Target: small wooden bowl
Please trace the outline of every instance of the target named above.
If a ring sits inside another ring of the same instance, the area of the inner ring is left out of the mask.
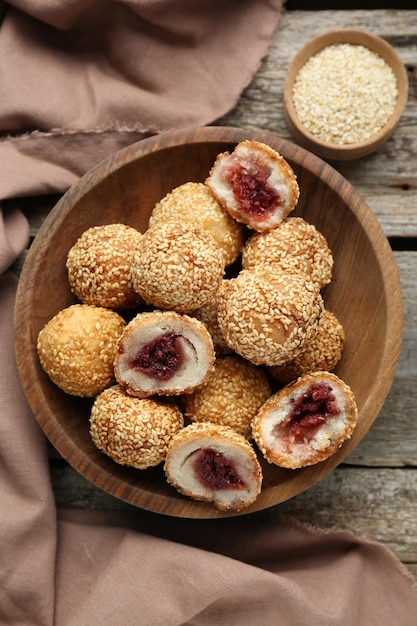
[[[47,217],[29,251],[19,282],[15,313],[15,340],[17,361],[24,390],[37,421],[55,448],[74,468],[95,485],[116,497],[144,509],[173,516],[193,518],[215,518],[233,516],[219,511],[209,504],[196,502],[181,496],[165,481],[162,466],[144,471],[118,465],[96,449],[89,435],[90,400],[68,396],[55,386],[41,368],[36,349],[38,332],[57,312],[75,301],[69,289],[65,264],[67,252],[84,230],[92,226],[106,223],[123,222],[145,231],[153,205],[173,188],[187,181],[204,181],[218,153],[232,150],[239,141],[251,139],[266,143],[279,152],[290,162],[298,178],[301,194],[295,213],[313,224],[325,235],[333,252],[335,262],[333,282],[322,291],[327,307],[334,311],[344,326],[347,338],[345,350],[335,372],[353,388],[359,409],[359,420],[352,438],[330,459],[315,466],[298,470],[287,470],[262,462],[264,475],[262,492],[255,503],[240,514],[247,514],[279,504],[311,486],[331,471],[354,449],[376,419],[392,383],[402,341],[402,295],[395,262],[388,242],[374,215],[362,198],[341,175],[321,159],[301,148],[270,133],[218,127],[174,131],[143,140],[120,151],[95,167],[70,188]]]
[[[297,53],[292,60],[288,68],[284,85],[284,96],[283,105],[284,115],[291,134],[300,145],[325,159],[345,161],[364,157],[379,149],[389,138],[393,133],[399,122],[407,101],[409,84],[406,70],[403,63],[394,49],[387,41],[366,31],[354,29],[342,29],[326,32],[317,36],[306,43]],[[311,57],[327,46],[343,43],[361,45],[378,54],[392,69],[397,80],[398,94],[394,112],[383,128],[366,140],[357,143],[347,144],[328,143],[322,140],[307,130],[298,117],[293,100],[293,89],[296,78],[300,70]]]

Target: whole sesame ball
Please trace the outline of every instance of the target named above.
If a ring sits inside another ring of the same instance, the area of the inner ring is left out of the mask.
[[[273,377],[283,383],[287,383],[307,373],[320,370],[328,371],[332,371],[340,359],[342,354],[345,342],[345,330],[335,314],[326,309],[320,318],[316,335],[309,341],[300,354],[293,359],[280,366],[270,367],[269,372]]]
[[[85,303],[117,310],[134,308],[143,301],[132,285],[131,266],[131,260],[133,252],[142,235],[139,231],[125,224],[116,223],[91,227],[82,234],[68,252],[66,263],[71,290],[81,301]]]
[[[40,331],[37,341],[37,350],[41,366],[55,384],[68,394],[89,397],[95,396],[107,387],[114,383],[113,361],[117,349],[118,343],[126,323],[120,315],[114,311],[101,307],[84,304],[75,304],[58,312]]]
[[[233,351],[225,340],[218,323],[218,311],[219,305],[218,292],[212,297],[208,303],[193,312],[192,316],[200,320],[206,327],[212,338],[216,355],[220,355],[231,354]]]
[[[212,236],[204,230],[190,224],[175,222],[163,222],[150,228],[144,233],[135,250],[132,267],[133,284],[136,291],[142,296],[146,303],[162,309],[167,309],[182,313],[190,313],[207,303],[217,291],[224,273],[225,266],[223,253]]]
[[[258,266],[253,270],[242,270],[237,277],[224,281],[219,292],[219,325],[228,344],[240,355],[256,365],[279,365],[293,358],[302,351],[305,344],[316,334],[319,320],[324,308],[323,300],[317,285],[303,274],[282,272],[268,266]]]
[[[158,465],[165,459],[168,445],[172,438],[184,425],[183,416],[176,404],[163,402],[158,399],[141,399],[130,396],[118,385],[114,385],[97,396],[92,407],[90,418],[90,434],[96,447],[119,464],[142,469]]]
[[[232,263],[239,257],[243,244],[244,231],[242,225],[233,219],[217,201],[210,190],[205,184],[196,182],[188,182],[175,188],[161,199],[154,207],[149,220],[149,226],[153,226],[162,221],[178,221],[191,223],[208,231],[214,238],[223,252],[226,266]]]
[[[312,224],[299,217],[288,217],[273,230],[265,233],[256,233],[247,239],[242,254],[242,267],[249,270],[259,264],[271,263],[286,271],[301,271],[306,274],[322,288],[331,281],[333,266],[333,256],[324,235]]]
[[[206,385],[183,399],[184,415],[192,422],[210,422],[230,427],[248,439],[252,437],[251,421],[261,406],[272,393],[267,374],[261,368],[257,367],[237,356],[225,356],[216,360],[215,368]]]

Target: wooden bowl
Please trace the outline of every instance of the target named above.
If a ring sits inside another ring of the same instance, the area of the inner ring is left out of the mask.
[[[39,331],[59,310],[75,302],[68,285],[65,263],[67,252],[84,230],[94,225],[121,221],[145,231],[153,205],[174,187],[188,181],[204,181],[217,154],[231,149],[243,139],[253,139],[269,144],[288,160],[296,172],[301,192],[295,214],[314,224],[325,235],[333,252],[335,262],[333,282],[323,290],[326,305],[335,312],[344,326],[347,335],[346,348],[335,372],[351,386],[356,396],[359,412],[358,424],[353,436],[334,456],[318,465],[298,470],[281,469],[263,462],[264,479],[262,492],[255,503],[240,514],[246,514],[268,508],[292,497],[314,484],[335,468],[357,445],[377,417],[392,383],[402,341],[402,295],[395,262],[388,242],[374,215],[362,198],[340,174],[316,156],[297,146],[270,133],[218,127],[206,127],[168,132],[139,142],[118,152],[84,175],[61,199],[47,217],[29,251],[19,282],[15,314],[15,337],[17,361],[24,390],[37,421],[55,448],[74,468],[95,485],[116,497],[144,509],[173,516],[193,518],[215,518],[233,516],[219,511],[209,504],[196,502],[181,496],[165,482],[162,466],[142,471],[118,465],[96,449],[89,436],[89,415],[91,400],[68,396],[53,384],[41,368],[36,351],[36,342]]]
[[[387,41],[366,31],[354,29],[342,29],[326,32],[311,39],[296,53],[288,68],[284,85],[284,97],[283,106],[284,114],[289,130],[296,141],[302,146],[325,159],[345,161],[363,157],[377,150],[389,139],[398,124],[406,104],[408,96],[408,76],[403,63],[394,49]],[[378,54],[391,67],[397,80],[398,95],[393,113],[383,128],[364,141],[348,144],[329,143],[322,140],[307,130],[300,120],[295,108],[293,98],[293,90],[295,81],[300,70],[311,57],[327,46],[343,43],[361,45]]]

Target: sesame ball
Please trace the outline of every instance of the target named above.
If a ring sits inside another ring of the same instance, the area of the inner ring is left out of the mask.
[[[272,393],[267,374],[263,370],[236,356],[225,356],[216,360],[215,368],[206,385],[183,399],[184,415],[192,422],[210,422],[230,427],[248,439],[252,437],[251,421],[261,406]]]
[[[206,327],[212,338],[216,355],[220,355],[231,354],[233,351],[225,340],[218,323],[218,308],[219,306],[218,293],[216,293],[209,302],[202,307],[194,311],[192,315],[201,321]]]
[[[93,397],[114,383],[113,362],[119,340],[126,323],[119,314],[106,308],[83,304],[75,304],[58,312],[43,328],[38,335],[37,348],[41,366],[55,384],[68,394],[78,396]]]
[[[158,465],[165,459],[169,442],[172,438],[184,425],[182,413],[174,403],[163,402],[158,399],[141,399],[130,396],[117,384],[103,391],[95,400],[90,414],[90,435],[97,448],[113,459],[116,463],[142,469]]]
[[[247,225],[251,229],[260,232],[264,232],[276,227],[295,207],[298,201],[300,191],[295,174],[288,162],[276,151],[268,145],[257,141],[246,140],[237,144],[232,153],[226,152],[218,154],[205,182],[217,199],[235,220]]]
[[[155,310],[140,313],[129,322],[122,333],[114,361],[114,370],[117,382],[121,384],[129,394],[138,397],[146,397],[154,395],[179,395],[191,392],[205,384],[214,367],[215,355],[212,339],[205,325],[194,317],[172,311]]]
[[[302,351],[304,346],[316,333],[319,320],[324,308],[323,300],[317,285],[306,278],[305,274],[280,272],[270,266],[258,266],[253,270],[242,270],[237,277],[224,281],[219,292],[219,325],[227,343],[240,355],[256,365],[279,365],[295,357]]]
[[[202,183],[194,182],[188,182],[175,188],[161,199],[155,206],[149,220],[149,226],[153,226],[162,221],[174,221],[189,222],[210,232],[224,253],[226,266],[232,263],[238,258],[242,248],[244,231],[241,225],[232,218],[217,201],[207,186]]]
[[[242,254],[242,269],[250,269],[259,264],[269,263],[278,265],[282,269],[288,271],[301,271],[307,274],[322,288],[331,281],[333,266],[333,256],[326,240],[322,233],[312,224],[307,222],[302,217],[288,217],[273,230],[265,233],[256,233],[247,239]]]
[[[124,224],[116,223],[91,227],[83,233],[68,252],[66,264],[71,291],[84,303],[119,310],[134,308],[143,301],[132,285],[131,260],[133,251],[142,236],[140,232],[133,228]]]
[[[193,225],[176,222],[163,222],[148,229],[139,242],[134,253],[132,271],[134,287],[147,303],[159,308],[172,310],[181,313],[190,313],[208,302],[218,289],[224,273],[225,266],[223,253],[214,239],[209,233]]]
[[[255,442],[267,461],[281,467],[292,469],[313,465],[323,461],[335,453],[346,440],[350,438],[356,426],[358,414],[358,409],[353,391],[345,382],[333,373],[325,371],[315,371],[304,375],[289,383],[268,398],[252,421],[252,429]]]
[[[198,501],[212,502],[219,510],[227,511],[232,510],[239,511],[253,503],[261,492],[263,476],[261,466],[254,448],[248,440],[229,427],[206,422],[192,424],[184,427],[173,437],[169,445],[164,465],[164,469],[167,481],[183,495]]]
[[[317,333],[307,344],[301,353],[292,360],[280,366],[271,367],[269,371],[272,376],[283,383],[287,383],[305,374],[318,370],[332,371],[340,359],[343,351],[345,340],[345,333],[342,325],[337,318],[335,314],[326,309],[320,318]]]

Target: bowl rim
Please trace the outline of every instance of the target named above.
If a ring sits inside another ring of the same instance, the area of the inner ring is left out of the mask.
[[[392,384],[400,354],[402,339],[402,319],[398,325],[399,313],[402,309],[402,293],[396,264],[388,241],[377,219],[363,198],[343,176],[319,157],[299,146],[268,131],[256,131],[230,127],[209,126],[172,130],[143,139],[120,150],[102,161],[86,173],[66,192],[47,216],[30,248],[21,273],[16,297],[14,327],[16,359],[23,389],[36,419],[47,438],[69,464],[88,480],[98,487],[118,498],[145,510],[172,516],[205,519],[245,515],[269,508],[274,505],[254,506],[240,512],[220,512],[210,505],[199,507],[188,506],[183,514],[167,510],[168,497],[158,494],[157,500],[142,488],[137,489],[145,495],[146,503],[133,501],[120,492],[121,479],[110,475],[100,476],[100,467],[91,460],[83,450],[66,448],[65,444],[74,446],[71,436],[51,412],[44,397],[33,393],[36,382],[29,378],[37,364],[36,346],[28,350],[28,344],[31,340],[30,329],[27,317],[29,308],[25,298],[27,289],[41,262],[43,245],[41,234],[60,223],[65,218],[62,209],[68,201],[75,202],[107,177],[126,165],[126,159],[136,160],[151,153],[188,144],[210,142],[222,144],[234,144],[246,139],[261,141],[277,146],[285,153],[287,147],[292,153],[288,160],[294,160],[334,188],[334,177],[345,183],[337,192],[344,199],[350,193],[351,209],[358,220],[372,230],[375,255],[383,276],[389,276],[394,289],[388,294],[384,283],[388,330],[380,365],[374,385],[377,400],[366,397],[362,409],[372,416],[371,425],[377,417],[387,395],[387,379]],[[349,439],[332,457],[315,467],[315,478],[304,488],[309,488],[340,464],[355,447],[368,431],[370,426],[365,429],[358,423],[354,439]],[[304,476],[311,468],[303,468],[297,475],[295,483],[303,484]],[[384,381],[379,375],[383,363]],[[304,490],[300,488],[294,496]],[[398,324],[393,325],[394,317]]]
[[[409,82],[407,72],[403,63],[397,52],[386,39],[366,30],[350,28],[329,30],[317,35],[306,42],[296,53],[289,64],[284,81],[283,111],[286,122],[295,139],[303,145],[323,158],[334,158],[340,160],[359,158],[367,155],[381,147],[393,133],[399,122],[407,103],[409,90]],[[338,144],[324,141],[306,129],[298,117],[293,101],[293,85],[300,69],[312,56],[326,47],[339,43],[347,43],[364,46],[377,53],[389,64],[397,79],[398,95],[393,113],[381,129],[366,140],[350,144]]]

